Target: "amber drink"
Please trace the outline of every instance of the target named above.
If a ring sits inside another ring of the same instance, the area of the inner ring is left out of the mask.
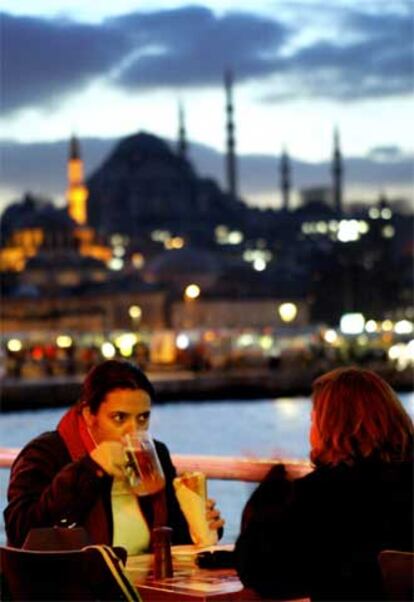
[[[131,435],[126,435],[123,440],[125,457],[125,474],[129,487],[134,494],[140,496],[152,495],[164,489],[165,485],[165,478],[156,450],[154,443],[150,435],[145,431],[139,431]]]

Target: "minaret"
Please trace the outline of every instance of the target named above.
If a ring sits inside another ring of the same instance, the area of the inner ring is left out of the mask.
[[[291,184],[290,179],[291,170],[290,167],[290,162],[288,154],[285,148],[283,148],[280,161],[280,180],[282,199],[282,208],[287,211],[289,210],[289,201]]]
[[[179,125],[178,132],[177,153],[180,158],[186,160],[187,158],[187,147],[188,149],[187,141],[185,123],[184,109],[181,103],[179,103],[178,112],[178,117]]]
[[[83,163],[80,156],[79,142],[76,136],[72,134],[69,147],[69,155],[67,168],[68,186],[66,194],[68,205],[68,213],[71,218],[80,225],[85,225],[87,220],[87,210],[86,203],[88,195],[88,191],[84,184],[83,167]]]
[[[235,145],[233,113],[233,105],[232,92],[233,78],[231,70],[227,70],[225,73],[226,108],[227,124],[227,144],[226,169],[228,193],[233,197],[237,197],[237,179],[236,168]]]
[[[343,171],[341,151],[340,150],[339,133],[337,128],[335,128],[334,135],[334,148],[332,168],[333,182],[333,193],[334,209],[338,214],[342,214],[342,199]]]

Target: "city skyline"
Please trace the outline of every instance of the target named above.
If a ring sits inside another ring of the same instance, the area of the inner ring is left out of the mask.
[[[412,108],[411,3],[401,0],[388,5],[378,0],[360,6],[353,0],[338,0],[333,7],[322,6],[317,0],[258,2],[239,2],[235,11],[232,2],[208,0],[195,6],[180,2],[140,3],[124,0],[114,6],[102,1],[98,6],[73,0],[61,0],[58,10],[53,2],[34,3],[3,1],[3,103],[2,134],[5,174],[0,192],[0,208],[23,192],[28,180],[10,177],[8,150],[12,147],[18,169],[20,155],[34,143],[46,149],[76,133],[82,138],[113,140],[143,130],[173,141],[178,133],[178,102],[184,105],[187,135],[197,169],[222,180],[222,169],[208,167],[200,158],[200,147],[212,156],[225,150],[225,104],[222,73],[231,67],[236,82],[234,88],[236,152],[243,158],[260,157],[264,161],[275,160],[274,190],[267,188],[256,178],[241,175],[240,195],[252,204],[277,204],[278,177],[276,160],[285,145],[291,157],[312,167],[330,161],[333,149],[333,129],[338,126],[343,156],[373,163],[395,172],[388,181],[345,172],[345,199],[374,201],[382,191],[392,196],[413,196],[408,166],[414,152],[408,124]],[[33,175],[35,192],[42,192],[42,179]],[[45,186],[45,193],[56,195],[54,186]],[[85,160],[87,174],[94,167]]]

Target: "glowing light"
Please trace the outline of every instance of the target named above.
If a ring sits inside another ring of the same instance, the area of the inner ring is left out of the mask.
[[[369,209],[369,217],[373,219],[378,219],[380,216],[380,212],[378,208],[377,207],[373,207]]]
[[[67,348],[71,347],[73,342],[72,338],[68,335],[58,335],[56,339],[56,345],[60,348]]]
[[[278,310],[279,315],[283,322],[287,323],[291,322],[296,318],[298,311],[296,304],[290,302],[286,302],[279,305]]]
[[[390,208],[386,208],[386,207],[381,210],[381,217],[384,219],[391,219],[392,215],[392,212]]]
[[[132,263],[135,268],[137,269],[141,269],[144,265],[145,262],[144,257],[141,253],[134,253],[131,258]]]
[[[254,270],[259,271],[264,271],[266,268],[266,262],[263,258],[259,257],[257,257],[253,262],[253,266]]]
[[[270,350],[272,348],[273,344],[273,337],[272,337],[268,335],[265,335],[261,337],[259,343],[262,349],[263,349],[266,351]]]
[[[132,355],[134,346],[138,340],[137,336],[133,333],[123,333],[116,338],[115,341],[116,346],[119,348],[120,352],[123,357],[129,357]]]
[[[328,232],[328,224],[322,221],[316,223],[316,229],[318,233],[325,234]]]
[[[117,246],[113,248],[113,254],[117,257],[123,257],[125,254],[125,248],[122,246]]]
[[[389,319],[385,319],[381,324],[381,329],[385,332],[390,332],[393,330],[394,326],[393,322]]]
[[[360,334],[363,332],[365,324],[365,319],[362,313],[349,313],[343,315],[340,320],[340,329],[343,334],[354,335]]]
[[[114,257],[107,263],[108,267],[112,270],[117,271],[122,269],[124,265],[124,261],[120,258],[118,257]]]
[[[247,347],[253,344],[254,343],[254,339],[253,335],[248,333],[244,333],[238,338],[237,345],[240,347]]]
[[[10,339],[7,343],[7,347],[9,351],[13,352],[17,352],[21,351],[23,347],[22,343],[19,339],[13,338],[14,339]]]
[[[357,220],[341,220],[339,224],[339,228],[338,230],[337,237],[340,242],[350,242],[355,241],[359,239],[359,224]]]
[[[395,233],[395,228],[391,225],[385,225],[382,230],[382,234],[384,238],[390,238],[394,237]]]
[[[378,331],[379,329],[378,325],[376,321],[371,319],[372,320],[368,320],[365,325],[365,329],[367,333],[374,333]]]
[[[412,340],[407,344],[399,343],[394,345],[390,347],[388,351],[388,355],[389,359],[395,362],[398,370],[402,371],[409,367],[414,365],[414,340]]]
[[[244,237],[243,236],[242,232],[238,231],[231,231],[228,236],[228,243],[232,245],[236,245],[241,243],[242,242]]]
[[[400,335],[405,334],[410,334],[413,332],[414,328],[413,323],[408,320],[401,320],[397,322],[396,323],[394,329],[395,333]]]
[[[130,317],[134,320],[138,320],[141,319],[142,315],[142,310],[140,306],[138,305],[131,305],[129,308],[128,312]]]
[[[185,289],[184,293],[184,297],[188,299],[193,300],[199,297],[201,292],[201,291],[200,287],[196,284],[189,284]]]
[[[330,329],[326,330],[323,336],[324,340],[329,344],[335,344],[338,340],[338,336],[337,332],[333,329]]]
[[[368,233],[369,229],[369,226],[367,222],[362,220],[361,220],[358,222],[358,226],[360,234],[364,234]]]
[[[113,344],[107,341],[108,342],[104,342],[101,346],[101,352],[104,358],[106,359],[110,359],[114,358],[116,354],[116,350]]]
[[[189,336],[183,333],[180,333],[176,338],[176,345],[178,349],[183,350],[187,349],[190,345],[190,341]]]

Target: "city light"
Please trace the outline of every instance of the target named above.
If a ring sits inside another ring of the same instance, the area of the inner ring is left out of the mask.
[[[283,322],[288,323],[292,322],[296,318],[298,311],[297,307],[294,303],[286,302],[279,305],[278,309],[278,313]]]
[[[255,271],[264,271],[266,268],[266,263],[264,259],[259,257],[253,261],[253,267]]]
[[[349,313],[343,315],[340,320],[340,329],[343,334],[352,335],[356,335],[360,334],[364,331],[365,323],[365,319],[362,313]]]
[[[104,342],[101,346],[101,352],[104,358],[106,359],[110,359],[114,358],[116,354],[116,350],[113,344],[107,341],[108,342]]]
[[[397,322],[396,321],[394,328],[394,332],[397,334],[401,335],[406,334],[410,334],[413,332],[414,328],[413,323],[408,320],[401,320]]]
[[[333,329],[327,329],[324,334],[323,337],[325,341],[329,344],[333,344],[337,342],[338,340],[338,336],[337,332]]]
[[[196,284],[190,284],[185,288],[184,295],[185,298],[190,300],[194,300],[200,296],[201,291],[200,287]]]
[[[176,345],[178,349],[183,350],[187,349],[190,345],[190,341],[189,336],[183,333],[180,333],[176,338]]]
[[[131,305],[129,308],[128,312],[130,317],[134,320],[138,320],[141,319],[142,315],[142,310],[140,306],[138,305]]]
[[[359,221],[351,219],[353,220],[340,220],[339,227],[337,235],[338,240],[343,243],[357,241],[359,238],[360,231],[359,226]]]
[[[58,335],[56,339],[56,345],[60,348],[64,349],[65,348],[69,348],[72,346],[73,342],[72,337],[71,337],[67,335]]]
[[[375,320],[371,319],[366,322],[365,327],[366,332],[371,334],[377,332],[379,328],[377,323]]]
[[[17,352],[21,351],[23,347],[22,343],[19,339],[13,338],[14,339],[10,339],[7,343],[7,347],[9,351],[13,352]]]

